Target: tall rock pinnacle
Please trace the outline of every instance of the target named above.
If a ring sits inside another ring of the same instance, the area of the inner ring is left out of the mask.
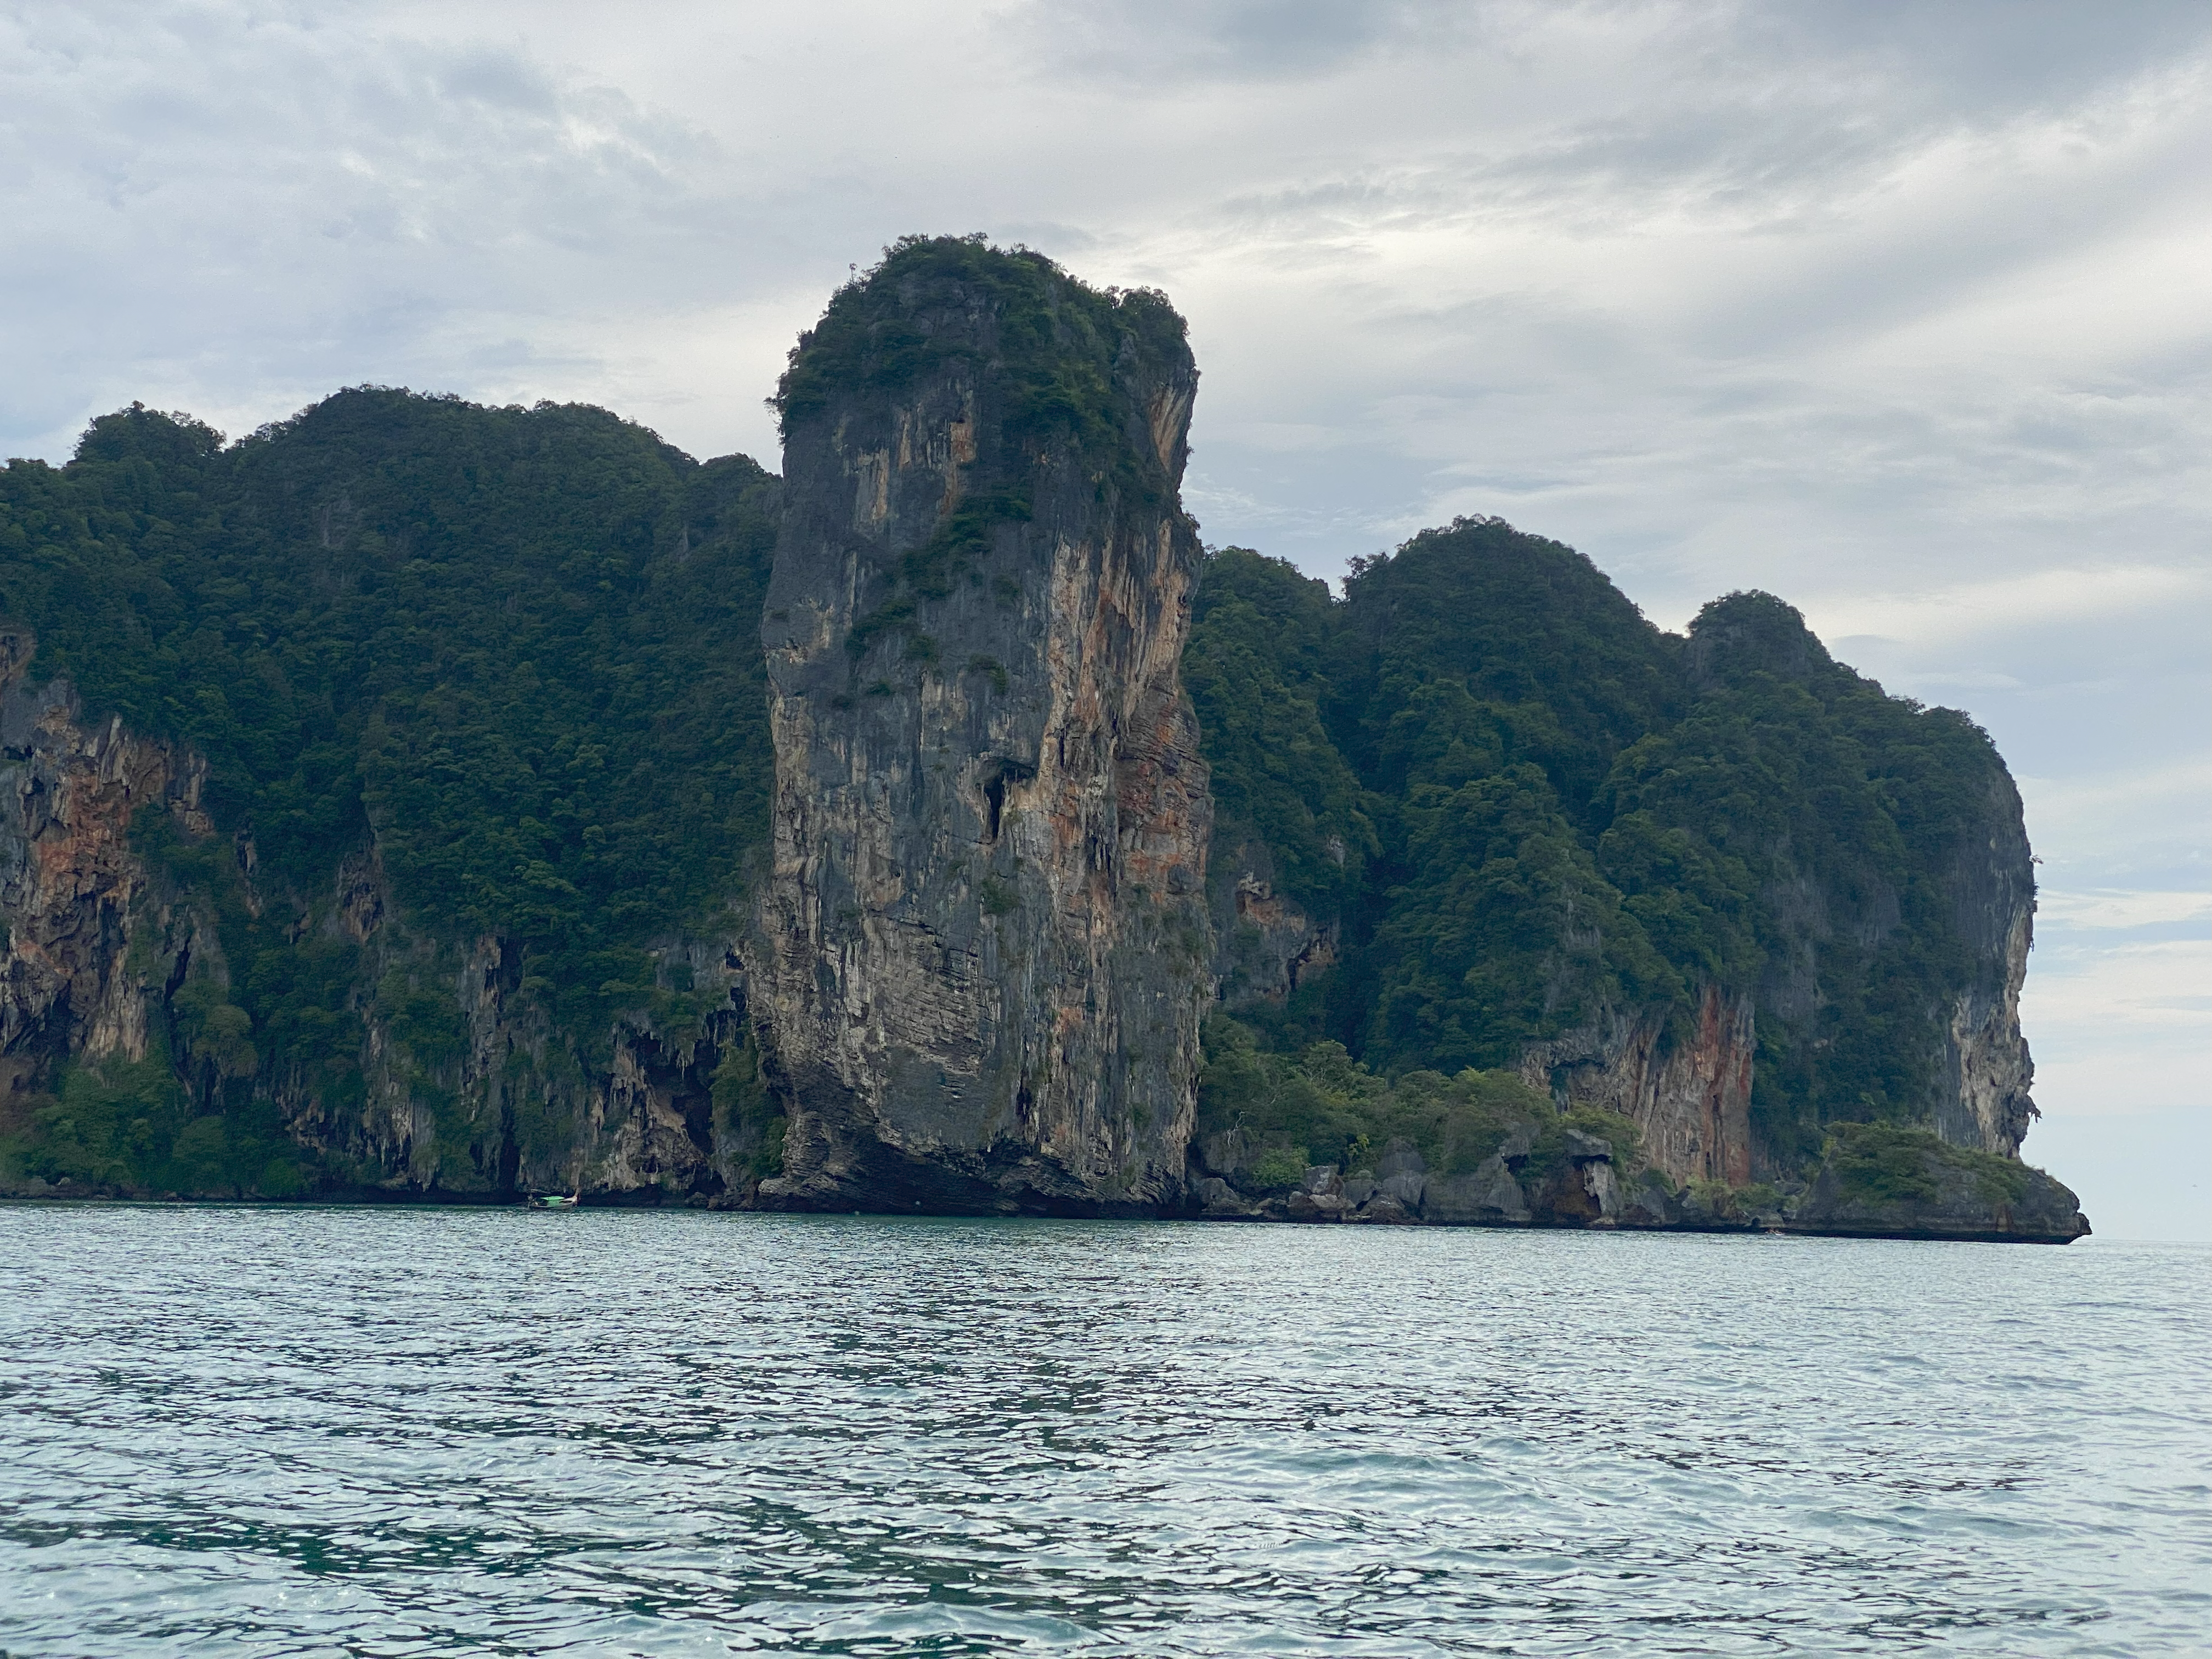
[[[975,239],[910,239],[836,298],[781,381],[787,510],[763,619],[776,768],[773,874],[763,918],[771,949],[758,994],[789,1118],[783,1176],[763,1184],[762,1200],[791,1206],[1094,1213],[1151,1212],[1179,1199],[1193,1113],[1211,933],[1202,893],[1212,811],[1193,714],[1177,676],[1200,550],[1177,497],[1196,376],[1181,319],[1158,295],[1091,291],[1035,253],[990,250]]]

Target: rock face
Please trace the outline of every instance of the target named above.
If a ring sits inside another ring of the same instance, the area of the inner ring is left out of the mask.
[[[1339,960],[1339,924],[1316,921],[1274,886],[1270,849],[1255,837],[1242,838],[1225,848],[1218,836],[1210,855],[1209,899],[1216,941],[1212,972],[1221,1000],[1233,1005],[1256,1000],[1279,1004],[1297,990],[1301,983],[1334,967]]]
[[[1037,258],[940,241],[906,246],[837,301],[797,353],[784,386],[786,514],[763,622],[777,779],[761,1006],[788,1117],[783,1176],[762,1185],[761,1201],[799,1206],[1147,1212],[1181,1201],[1211,940],[1203,891],[1211,811],[1193,717],[1177,674],[1200,550],[1177,501],[1196,374],[1175,316],[1156,295],[1092,294]]]
[[[187,834],[213,833],[199,803],[204,766],[130,733],[115,720],[87,730],[68,683],[56,680],[33,690],[22,682],[35,641],[21,630],[0,631],[0,1076],[9,1094],[33,1086],[54,1055],[143,1059],[148,1048],[148,970],[132,972],[131,947],[140,928],[147,872],[128,841],[135,817],[148,808],[170,811]]]
[[[758,1130],[726,1121],[715,1137],[709,1079],[723,1051],[744,1041],[744,976],[723,943],[672,946],[692,986],[721,992],[722,1007],[684,1036],[659,1033],[641,1018],[616,1029],[604,1066],[582,1073],[552,1054],[542,1018],[516,1018],[506,1006],[520,975],[499,939],[487,936],[458,957],[401,930],[374,848],[338,870],[329,890],[304,898],[260,890],[251,835],[220,838],[202,803],[207,767],[195,754],[134,735],[116,719],[88,725],[69,680],[25,684],[36,641],[21,629],[0,631],[0,1128],[45,1099],[71,1062],[140,1061],[163,1049],[182,1089],[183,1127],[252,1100],[270,1106],[288,1140],[351,1171],[355,1191],[467,1198],[526,1188],[582,1188],[614,1200],[719,1195],[738,1185]],[[327,935],[352,964],[331,1015],[359,1022],[358,1087],[336,1092],[297,1068],[265,1063],[229,992],[225,928],[278,921],[292,942]],[[395,972],[458,1017],[449,1037],[433,1047],[378,995]],[[221,849],[214,878],[185,884],[148,860],[143,839],[160,820],[186,850]],[[169,1164],[170,1181],[146,1191],[229,1195],[240,1186],[217,1160]]]
[[[2021,799],[2008,776],[1992,778],[1984,799],[1978,833],[1966,838],[1954,858],[1948,882],[1958,932],[1972,952],[1972,978],[1955,999],[1949,1018],[1936,1128],[1951,1144],[2014,1155],[2039,1112],[2029,1095],[2034,1070],[2019,1018],[2019,1003],[2033,939],[2034,881]]]
[[[301,1143],[353,1165],[368,1188],[466,1199],[524,1191],[580,1191],[610,1203],[719,1200],[747,1185],[743,1165],[759,1139],[716,1107],[712,1084],[719,1060],[744,1043],[744,978],[724,942],[672,942],[662,959],[707,996],[708,1014],[690,1030],[661,1030],[641,1012],[615,1024],[595,1065],[569,1065],[540,1012],[519,1003],[517,954],[497,935],[482,936],[456,957],[406,933],[381,915],[362,939],[364,988],[404,974],[459,1015],[453,1041],[434,1050],[394,1026],[385,1010],[364,997],[365,1098],[356,1110],[333,1110],[314,1093],[274,1085],[290,1132]]]
[[[1552,1042],[1528,1045],[1518,1070],[1533,1086],[1549,1089],[1570,1105],[1591,1105],[1627,1117],[1639,1127],[1645,1160],[1678,1182],[1718,1180],[1741,1186],[1752,1179],[1753,1150],[1748,1115],[1756,1050],[1755,1012],[1752,1000],[1706,985],[1700,994],[1694,1027],[1687,1040],[1669,1042],[1664,1010],[1620,1014]]]

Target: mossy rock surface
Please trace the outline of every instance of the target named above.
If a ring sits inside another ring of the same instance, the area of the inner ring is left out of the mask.
[[[1887,1125],[1837,1125],[1814,1186],[1790,1220],[1792,1231],[1830,1234],[2066,1243],[2091,1231],[2073,1192],[2048,1175],[2015,1159],[1948,1145],[1930,1131]]]

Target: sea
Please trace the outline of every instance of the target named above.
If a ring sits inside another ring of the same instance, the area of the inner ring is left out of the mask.
[[[2094,1240],[2067,1248],[1750,1237],[770,1215],[678,1211],[22,1205],[0,1207],[0,1655],[21,1656],[1417,1655],[2147,1655],[2212,1654],[2212,1251]]]

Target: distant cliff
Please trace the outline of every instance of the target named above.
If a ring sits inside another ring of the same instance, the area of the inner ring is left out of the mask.
[[[70,465],[0,468],[0,1193],[491,1200],[557,1188],[601,1202],[2074,1237],[2072,1195],[2016,1158],[2035,1111],[2018,1010],[2035,899],[2019,799],[1990,740],[1962,714],[1898,700],[1832,659],[1787,604],[1758,592],[1715,600],[1681,636],[1655,629],[1582,555],[1493,520],[1461,520],[1355,566],[1342,594],[1250,550],[1203,552],[1177,499],[1197,377],[1179,317],[1158,294],[1091,290],[1040,257],[964,239],[910,239],[836,296],[780,383],[785,477],[734,456],[700,464],[605,411],[349,390],[240,441],[137,405],[94,422]]]
[[[0,611],[20,620],[0,652],[0,1182],[19,1190],[280,1196],[314,1194],[475,1199],[554,1187],[644,1200],[743,1194],[772,1152],[775,1118],[759,1087],[738,947],[749,923],[748,858],[764,836],[770,771],[757,626],[775,524],[775,481],[740,458],[700,465],[611,415],[572,408],[484,410],[451,400],[362,389],[230,447],[198,422],[135,408],[97,421],[67,469],[17,461],[0,473]]]
[[[1641,1159],[1677,1183],[1802,1181],[1838,1122],[1926,1125],[1952,1144],[2011,1158],[2033,1118],[2032,1067],[2016,1016],[2034,904],[2020,800],[1988,738],[1961,715],[1895,699],[1831,659],[1791,608],[1765,594],[1735,594],[1705,607],[1684,639],[1656,629],[1579,554],[1488,520],[1419,536],[1393,556],[1360,562],[1340,601],[1284,564],[1234,549],[1214,556],[1202,580],[1189,667],[1220,805],[1212,883],[1226,1011],[1279,1053],[1329,1039],[1382,1074],[1502,1067],[1569,1109],[1595,1109],[1635,1126]],[[1339,1149],[1297,1142],[1288,1125],[1273,1132],[1320,1162]],[[1202,1123],[1254,1106],[1202,1103]]]
[[[1097,295],[1036,258],[942,240],[904,244],[803,339],[784,380],[785,515],[764,620],[777,781],[762,997],[777,1091],[788,1107],[784,1175],[762,1185],[761,1200],[788,1205],[1152,1212],[1180,1203],[1210,943],[1202,893],[1211,808],[1192,715],[1177,673],[1200,551],[1177,498],[1196,377],[1179,319],[1157,295]]]

